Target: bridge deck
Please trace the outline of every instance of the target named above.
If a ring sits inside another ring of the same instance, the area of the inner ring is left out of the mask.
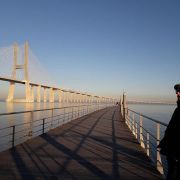
[[[31,179],[29,180],[38,179],[88,179],[92,180],[97,179],[148,179],[153,180],[163,178],[151,164],[150,160],[146,156],[142,149],[120,117],[118,109],[114,107],[101,110],[73,121],[63,126],[50,131],[46,134],[37,137],[17,146],[14,150],[8,150],[0,153],[0,179]]]

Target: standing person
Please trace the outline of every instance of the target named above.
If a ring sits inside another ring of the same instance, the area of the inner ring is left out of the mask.
[[[180,134],[180,84],[176,84],[174,87],[177,97],[177,107],[174,112],[170,121],[165,132],[165,134],[163,138],[157,148],[160,148],[160,153],[166,156],[167,161],[168,165],[168,173],[166,179],[169,180],[180,180],[180,138],[179,140]]]

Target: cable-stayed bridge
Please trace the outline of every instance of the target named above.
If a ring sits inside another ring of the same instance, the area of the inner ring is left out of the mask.
[[[45,102],[49,101],[50,102],[55,102],[55,93],[59,94],[58,95],[58,100],[60,103],[63,99],[64,101],[77,102],[114,102],[118,100],[109,97],[105,97],[93,95],[81,92],[70,90],[60,88],[49,75],[43,67],[39,62],[38,58],[34,55],[33,51],[29,48],[28,41],[24,45],[18,46],[16,42],[13,46],[0,49],[0,65],[1,69],[0,74],[0,81],[7,81],[10,83],[8,95],[6,99],[7,102],[41,102],[41,101]],[[23,84],[25,88],[25,99],[14,99],[15,89],[15,84]],[[36,93],[34,92],[36,88]]]

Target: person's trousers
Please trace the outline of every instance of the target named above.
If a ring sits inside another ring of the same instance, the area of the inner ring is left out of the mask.
[[[175,158],[171,156],[167,156],[168,169],[168,173],[166,177],[166,180],[180,180],[180,162],[175,159]]]

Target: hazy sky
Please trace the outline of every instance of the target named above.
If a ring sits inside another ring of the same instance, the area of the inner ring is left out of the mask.
[[[123,90],[127,92],[128,96],[137,98],[146,97],[157,99],[159,98],[170,98],[175,97],[173,87],[175,83],[180,83],[180,1],[178,0],[114,0],[15,0],[2,0],[0,4],[0,47],[8,46],[16,41],[21,44],[28,40],[31,48],[36,55],[43,66],[48,70],[50,75],[55,78],[60,87],[65,87],[80,90],[99,95],[118,96],[122,94]]]

